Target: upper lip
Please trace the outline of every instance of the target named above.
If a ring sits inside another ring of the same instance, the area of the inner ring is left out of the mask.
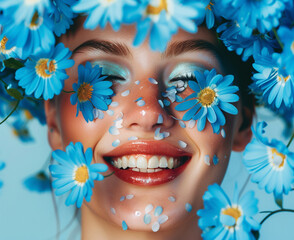
[[[104,157],[117,157],[127,155],[139,154],[152,155],[160,155],[176,157],[187,156],[192,156],[192,154],[183,150],[182,149],[171,144],[167,142],[161,141],[152,141],[143,140],[139,141],[135,141],[129,142],[117,147],[113,150],[105,154]]]

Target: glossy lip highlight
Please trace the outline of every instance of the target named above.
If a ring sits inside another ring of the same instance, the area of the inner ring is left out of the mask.
[[[151,186],[156,185],[163,184],[170,181],[174,179],[181,174],[188,164],[192,156],[192,154],[181,149],[171,144],[166,142],[150,141],[132,141],[134,142],[129,142],[118,147],[103,156],[105,161],[109,167],[119,179],[132,184],[143,186]],[[172,169],[163,169],[159,172],[147,173],[133,171],[132,169],[120,169],[113,166],[110,159],[124,156],[127,155],[161,155],[185,159],[182,165],[176,168]]]

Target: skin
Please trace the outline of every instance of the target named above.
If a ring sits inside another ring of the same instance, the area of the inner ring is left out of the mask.
[[[110,26],[103,30],[98,28],[93,31],[86,30],[80,27],[74,35],[67,35],[60,39],[71,51],[84,42],[93,39],[115,41],[125,44],[129,49],[132,56],[119,56],[92,49],[87,49],[74,54],[75,65],[67,71],[69,79],[65,81],[65,89],[70,91],[74,82],[78,79],[77,68],[79,64],[83,64],[87,61],[108,60],[130,69],[130,81],[123,85],[115,84],[114,89],[116,95],[111,100],[119,103],[118,107],[109,107],[115,112],[114,116],[105,115],[104,119],[98,119],[88,123],[84,119],[81,113],[76,118],[76,107],[70,104],[70,94],[63,93],[50,102],[45,103],[48,127],[54,131],[48,131],[49,142],[53,150],[64,149],[71,142],[82,142],[85,149],[89,147],[93,148],[93,163],[105,163],[102,156],[115,148],[110,144],[118,137],[122,144],[128,142],[127,138],[135,135],[144,140],[153,140],[155,128],[161,127],[161,131],[170,132],[170,136],[162,140],[176,146],[179,139],[189,144],[184,150],[192,154],[192,158],[184,172],[172,181],[164,184],[150,187],[141,187],[121,181],[114,175],[100,182],[96,182],[91,201],[83,203],[81,221],[82,239],[129,239],[170,239],[200,239],[201,230],[197,226],[197,217],[195,213],[198,209],[203,208],[202,196],[206,190],[208,185],[221,182],[225,173],[231,151],[242,151],[251,138],[251,130],[247,128],[239,131],[244,116],[226,116],[227,122],[224,128],[226,132],[225,138],[212,132],[211,126],[207,123],[205,128],[201,133],[195,128],[181,128],[178,122],[171,117],[171,113],[179,119],[186,113],[173,110],[177,103],[172,103],[170,109],[162,109],[157,101],[165,87],[164,80],[176,64],[180,62],[194,62],[204,66],[208,69],[216,68],[217,72],[225,75],[227,71],[225,70],[221,61],[211,52],[207,50],[195,50],[172,56],[164,57],[158,52],[151,51],[147,40],[139,47],[133,47],[132,42],[136,30],[134,26],[123,26],[119,32],[114,32]],[[169,220],[160,226],[160,231],[152,233],[151,227],[154,220],[148,225],[143,223],[144,208],[151,203],[155,207],[159,205],[163,207],[163,214],[169,215]],[[170,44],[191,39],[204,40],[217,46],[217,39],[213,32],[201,27],[195,35],[180,30],[172,39]],[[119,137],[111,135],[108,130],[121,111],[124,115],[123,127],[120,131]],[[207,166],[204,162],[205,155],[217,155],[221,162],[215,166]],[[146,103],[143,107],[137,106],[134,100],[142,96]],[[119,202],[120,197],[129,194],[134,194],[134,199]],[[185,209],[186,202],[192,204],[193,210],[188,214]],[[123,231],[121,225],[122,219],[127,222],[129,230]],[[160,126],[157,123],[158,114],[162,114],[164,121]],[[126,98],[119,95],[128,88],[131,92]],[[160,83],[154,86],[149,81],[150,76]],[[167,201],[169,196],[176,197],[176,202]],[[136,210],[142,211],[142,215],[138,217],[134,215]],[[110,207],[116,208],[116,215],[111,214]],[[133,84],[137,80],[141,80],[139,85]],[[241,114],[241,102],[237,106]],[[189,94],[189,89],[182,94]]]

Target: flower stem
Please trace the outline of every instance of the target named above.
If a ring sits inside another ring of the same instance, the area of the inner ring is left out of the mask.
[[[290,212],[294,213],[294,210],[292,209],[277,209],[279,210],[271,211],[267,216],[266,215],[260,223],[261,226],[270,216],[271,216],[277,213],[282,212]],[[265,213],[269,211],[264,211],[260,213]]]
[[[109,177],[114,174],[114,170],[113,172],[103,177],[105,178]]]
[[[287,147],[288,149],[290,145],[294,138],[294,133],[293,133],[287,145]]]
[[[14,108],[13,109],[4,120],[0,122],[0,125],[6,121],[16,110],[20,102],[20,100],[18,100]]]
[[[0,77],[0,81],[4,84],[5,88],[9,85],[1,78]]]
[[[275,28],[272,29],[272,30],[278,42],[282,49],[283,51],[284,46],[282,42],[281,41],[280,37],[279,37]]]
[[[61,90],[65,93],[75,93],[75,91],[71,91]]]

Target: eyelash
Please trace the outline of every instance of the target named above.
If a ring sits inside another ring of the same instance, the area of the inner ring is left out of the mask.
[[[106,80],[112,81],[117,80],[121,81],[125,81],[126,79],[120,76],[115,75],[111,75],[103,74],[105,75],[101,75],[101,77],[106,76],[107,76]]]
[[[173,82],[181,80],[184,81],[190,81],[188,80],[196,81],[196,79],[195,75],[188,76],[190,75],[187,74],[185,75],[184,75],[171,79],[170,82]]]

